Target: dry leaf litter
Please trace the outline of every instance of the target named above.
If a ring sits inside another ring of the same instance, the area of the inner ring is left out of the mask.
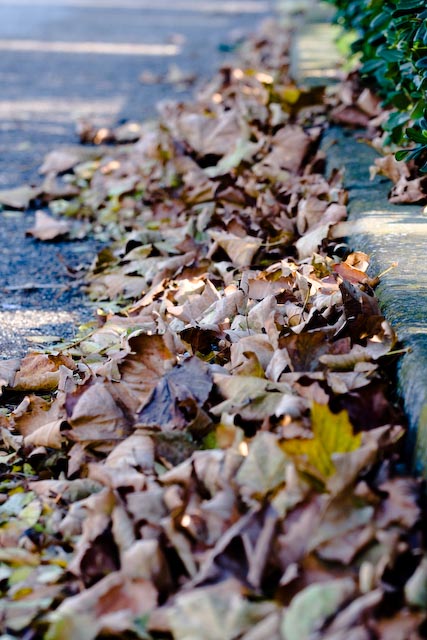
[[[35,195],[52,209],[38,214],[31,235],[42,239],[93,232],[113,242],[99,254],[88,276],[88,293],[99,306],[98,320],[73,343],[0,364],[3,407],[1,414],[0,616],[4,639],[89,640],[104,638],[200,640],[406,640],[426,637],[427,573],[419,481],[402,474],[403,421],[386,375],[394,363],[395,334],[378,309],[365,253],[344,253],[333,229],[346,217],[346,197],[338,174],[323,175],[324,157],[317,147],[328,118],[321,91],[296,87],[289,75],[289,35],[270,22],[241,48],[238,65],[224,67],[192,104],[163,104],[158,122],[126,125],[115,132],[84,130],[84,141],[116,144],[50,154],[42,169],[46,179]],[[8,193],[12,207],[36,193]]]

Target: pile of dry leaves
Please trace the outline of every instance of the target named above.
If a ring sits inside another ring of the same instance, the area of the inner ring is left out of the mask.
[[[398,473],[404,428],[386,382],[396,338],[374,299],[366,254],[355,252],[341,258],[333,227],[346,216],[346,197],[337,175],[324,176],[318,144],[327,116],[318,91],[313,94],[295,86],[288,76],[288,36],[270,24],[242,49],[238,67],[225,67],[193,104],[165,105],[159,123],[128,127],[117,136],[127,143],[91,151],[84,159],[57,152],[45,162],[46,181],[37,194],[51,201],[52,210],[77,215],[81,229],[61,220],[60,232],[78,233],[89,223],[97,234],[114,238],[114,244],[101,252],[88,277],[90,293],[104,310],[89,333],[63,350],[30,354],[21,361],[1,362],[0,375],[3,390],[0,529],[0,616],[5,639],[88,640],[103,638],[202,640],[371,640],[405,640],[426,636],[427,560],[424,554],[419,481]],[[39,216],[33,235],[55,237],[54,218]]]

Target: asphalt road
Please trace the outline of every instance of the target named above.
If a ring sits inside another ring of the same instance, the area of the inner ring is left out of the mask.
[[[105,126],[130,119],[142,120],[154,116],[156,104],[164,98],[190,99],[191,91],[178,93],[173,86],[165,84],[145,85],[138,81],[143,72],[164,76],[172,64],[196,76],[200,82],[208,78],[225,59],[224,49],[238,36],[254,29],[257,23],[272,11],[272,0],[0,0],[0,189],[39,181],[38,168],[48,150],[76,143],[75,124],[82,116]],[[0,215],[0,358],[19,356],[29,349],[28,336],[43,335],[72,336],[77,325],[91,316],[83,295],[75,287],[61,288],[72,283],[63,264],[73,266],[91,261],[97,248],[93,242],[43,244],[25,237],[25,229],[32,225],[31,214],[3,211]]]

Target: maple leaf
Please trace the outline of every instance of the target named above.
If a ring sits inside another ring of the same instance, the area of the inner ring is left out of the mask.
[[[361,446],[361,434],[354,435],[352,426],[349,419],[348,413],[344,410],[337,414],[332,413],[327,405],[313,403],[311,413],[313,437],[309,439],[302,439],[296,438],[286,441],[281,444],[284,451],[297,459],[307,461],[310,467],[324,478],[333,475],[336,470],[333,460],[333,453],[347,453],[355,450]]]

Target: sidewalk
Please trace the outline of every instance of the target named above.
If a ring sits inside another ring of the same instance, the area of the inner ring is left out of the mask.
[[[427,370],[427,274],[424,268],[427,232],[427,220],[420,205],[396,205],[389,202],[387,197],[392,185],[390,181],[379,176],[371,181],[369,177],[369,169],[378,155],[371,147],[358,141],[355,132],[332,126],[327,132],[323,140],[323,146],[328,152],[328,172],[337,169],[344,169],[344,182],[349,194],[349,220],[355,224],[347,241],[354,250],[363,250],[371,256],[371,275],[374,276],[388,269],[393,262],[397,262],[398,266],[385,275],[376,290],[384,314],[396,331],[404,349],[409,351],[400,358],[398,370],[399,391],[403,399],[410,429],[410,441],[408,445],[414,452],[414,460],[418,470],[424,469],[427,456],[427,380],[424,374]],[[297,62],[295,70],[300,80],[312,85],[330,82],[334,77],[340,57],[333,43],[337,30],[330,26],[330,7],[317,7],[306,12],[306,18],[300,22],[296,46]]]

